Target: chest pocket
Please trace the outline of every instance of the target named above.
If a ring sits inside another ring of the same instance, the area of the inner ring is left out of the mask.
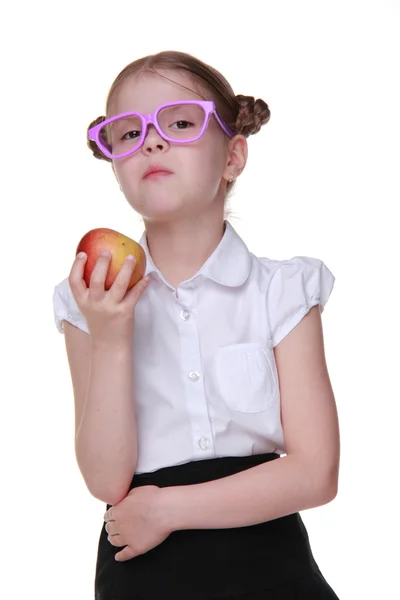
[[[245,413],[254,413],[266,410],[275,405],[279,397],[278,379],[273,350],[266,345],[255,343],[242,343],[223,347],[218,349],[215,356],[216,366],[216,380],[219,391],[226,405],[233,410]]]

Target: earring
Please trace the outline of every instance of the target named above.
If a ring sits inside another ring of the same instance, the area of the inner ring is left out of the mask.
[[[230,182],[231,184],[234,179],[234,177],[235,176],[231,175],[228,180],[229,184]]]

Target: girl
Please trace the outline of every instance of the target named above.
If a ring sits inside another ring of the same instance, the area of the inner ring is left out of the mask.
[[[321,316],[335,279],[320,259],[300,257],[279,261],[254,256],[228,221],[224,210],[228,194],[247,163],[247,136],[257,132],[271,117],[267,103],[234,93],[226,80],[214,69],[191,56],[176,52],[164,52],[132,62],[118,75],[109,92],[105,114],[89,125],[88,142],[96,158],[109,161],[128,203],[143,217],[145,229],[140,242],[148,257],[145,276],[133,289],[126,291],[135,262],[127,258],[109,292],[103,289],[110,258],[107,254],[98,259],[88,289],[83,279],[86,256],[76,256],[69,277],[55,287],[54,305],[57,328],[64,333],[75,399],[77,461],[89,491],[108,506],[99,542],[95,580],[95,600],[209,600],[218,598],[244,600],[314,600],[338,598],[317,568],[299,511],[330,502],[336,496],[339,464],[339,434],[335,401],[325,363]]]

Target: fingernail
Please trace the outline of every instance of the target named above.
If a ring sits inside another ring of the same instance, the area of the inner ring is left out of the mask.
[[[83,252],[80,252],[77,254],[77,258],[83,258],[87,255]]]
[[[129,260],[134,261],[136,260],[134,256],[132,255],[128,255],[127,258]]]
[[[109,251],[105,251],[101,253],[101,256],[106,257],[110,257],[111,253]]]

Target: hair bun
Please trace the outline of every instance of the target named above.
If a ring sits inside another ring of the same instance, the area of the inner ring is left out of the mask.
[[[88,147],[92,150],[93,154],[97,159],[104,160],[111,162],[111,160],[102,153],[95,142],[89,139],[88,135],[87,138],[87,143]],[[106,116],[100,116],[90,123],[88,130],[98,124],[106,120]]]
[[[235,96],[239,106],[236,122],[236,133],[247,137],[258,132],[262,125],[266,124],[270,118],[270,111],[268,105],[261,99],[257,99],[256,101],[254,97],[240,95]]]

